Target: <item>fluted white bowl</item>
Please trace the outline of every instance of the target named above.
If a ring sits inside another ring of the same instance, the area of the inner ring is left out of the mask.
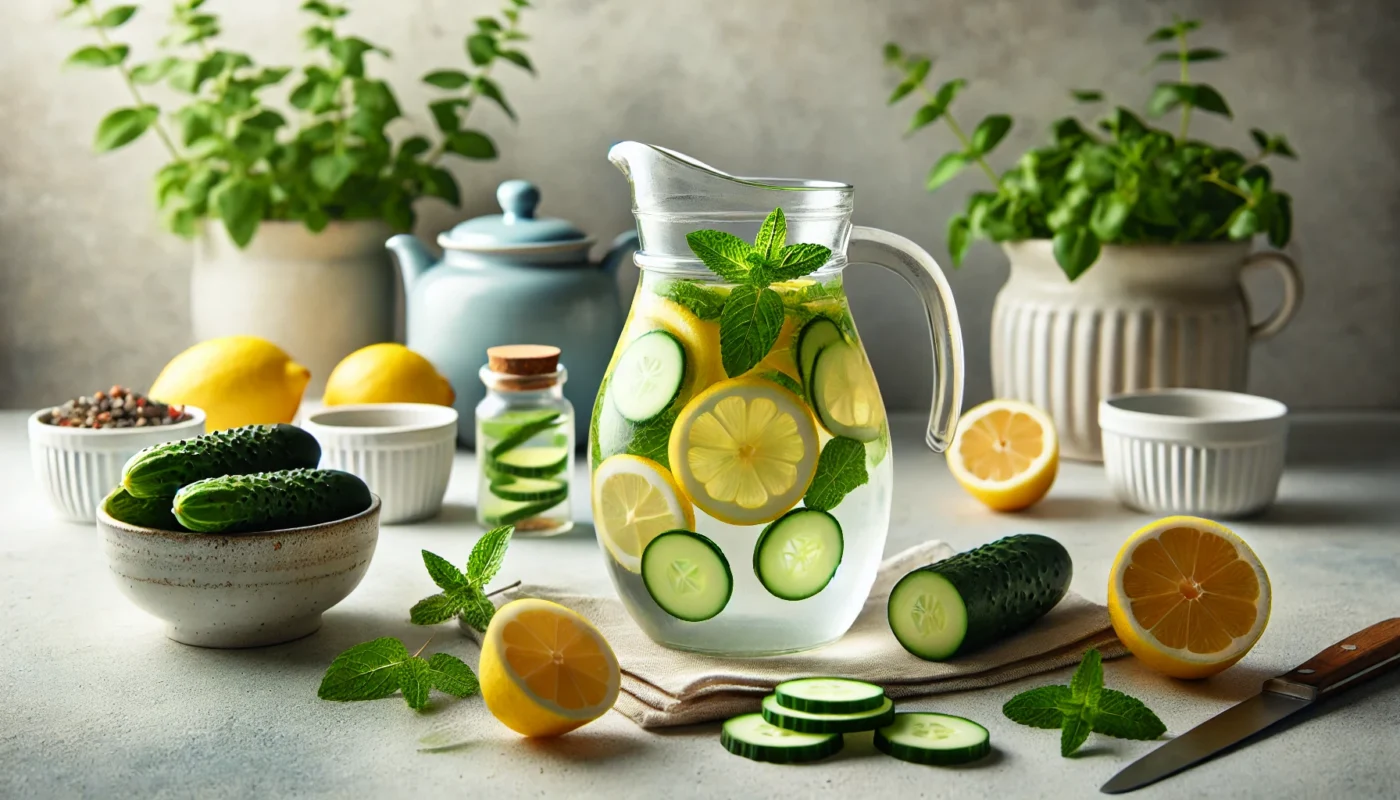
[[[393,403],[334,406],[327,407],[310,415],[302,426],[316,437],[322,448],[321,467],[343,470],[361,477],[382,502],[381,521],[386,524],[408,522],[432,517],[440,511],[452,468],[457,432],[458,414],[452,407],[430,404]]]
[[[1099,411],[1105,469],[1114,493],[1126,506],[1154,514],[1189,514],[1212,517],[1241,517],[1262,511],[1274,501],[1284,466],[1288,408],[1276,400],[1240,393],[1200,389],[1168,389],[1118,395],[1102,401]]]
[[[31,459],[36,478],[57,514],[70,521],[92,523],[96,517],[97,508],[108,493],[120,483],[123,467],[129,458],[146,447],[199,435],[205,433],[205,412],[195,407],[185,406],[190,419],[164,426],[101,429],[61,427],[44,422],[51,410],[44,409],[29,416],[28,425]]]

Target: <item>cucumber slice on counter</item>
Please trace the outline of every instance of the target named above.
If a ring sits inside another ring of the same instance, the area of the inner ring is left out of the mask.
[[[758,579],[770,593],[782,599],[796,601],[812,597],[824,589],[834,576],[842,559],[844,546],[841,526],[830,513],[813,509],[799,508],[790,511],[764,528],[755,548],[753,566]]]
[[[841,714],[858,713],[878,708],[885,698],[884,691],[880,686],[862,681],[830,677],[812,677],[781,682],[775,687],[774,694],[778,702],[783,708],[822,714]]]
[[[954,765],[970,763],[988,755],[991,749],[989,733],[983,726],[962,717],[926,712],[897,713],[892,723],[876,730],[873,739],[876,748],[895,758],[913,763],[933,765]]]
[[[615,406],[623,417],[633,422],[646,422],[658,416],[672,405],[682,388],[686,370],[686,358],[683,345],[677,337],[665,330],[654,330],[639,337],[627,346],[614,368],[610,380],[611,397]]]
[[[491,482],[489,489],[491,493],[504,500],[519,501],[543,501],[549,499],[561,500],[568,494],[568,486],[563,480],[544,478],[518,478],[510,476],[501,476]]]
[[[797,352],[799,375],[804,386],[810,386],[813,366],[819,352],[828,345],[843,340],[840,328],[827,317],[817,316],[805,325],[799,335]]]
[[[514,501],[492,496],[481,499],[481,513],[483,522],[492,526],[513,524],[539,515],[559,505],[565,499],[561,496],[538,501]]]
[[[775,763],[802,763],[820,760],[840,751],[844,742],[840,735],[807,734],[776,727],[765,721],[760,713],[751,713],[735,717],[725,722],[722,727],[721,742],[725,749],[731,753],[756,761]]]
[[[546,478],[557,474],[565,469],[569,463],[570,453],[566,446],[536,446],[532,447],[520,447],[498,454],[493,454],[488,460],[488,467],[494,473],[526,478]]]
[[[729,565],[720,548],[708,538],[690,531],[677,530],[661,534],[647,544],[641,558],[641,574],[647,590],[659,606],[670,615],[684,621],[699,622],[715,617],[725,608],[732,594],[733,580]]]
[[[773,726],[804,733],[833,734],[874,730],[889,725],[895,718],[893,702],[887,698],[882,698],[881,704],[874,709],[848,714],[821,714],[789,709],[782,706],[775,695],[767,695],[762,702],[762,717]]]

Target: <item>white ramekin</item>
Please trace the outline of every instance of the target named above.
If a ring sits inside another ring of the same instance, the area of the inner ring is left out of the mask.
[[[1105,469],[1114,492],[1125,505],[1148,513],[1232,517],[1246,516],[1261,511],[1274,501],[1283,469],[1287,428],[1287,407],[1279,401],[1247,394],[1201,389],[1168,389],[1118,395],[1102,401],[1099,410]]]
[[[93,522],[96,518],[96,510],[108,493],[120,483],[123,467],[129,458],[146,447],[199,435],[205,432],[205,412],[192,406],[185,406],[192,419],[163,426],[101,429],[61,427],[41,421],[51,410],[45,409],[31,415],[27,421],[31,458],[36,478],[59,515],[74,522]]]
[[[440,511],[453,465],[458,418],[457,412],[449,406],[409,403],[328,406],[310,415],[302,426],[315,436],[322,448],[321,466],[346,471],[361,477],[382,501],[381,520],[385,525],[430,518]]]

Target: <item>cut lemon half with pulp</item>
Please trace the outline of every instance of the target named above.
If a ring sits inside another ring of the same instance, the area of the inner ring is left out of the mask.
[[[819,449],[816,426],[810,411],[794,393],[766,381],[751,377],[721,381],[686,404],[672,429],[669,444],[669,459],[679,485],[692,502],[714,518],[733,525],[753,525],[771,522],[793,507],[806,492],[815,473]]]
[[[617,562],[630,572],[640,572],[642,553],[651,540],[665,532],[677,529],[693,529],[695,525],[692,505],[676,485],[668,471],[652,460],[632,455],[617,455],[606,459],[599,466],[593,478],[593,513],[598,538]]]
[[[1053,422],[1045,412],[1034,406],[1014,400],[998,399],[981,404],[964,413],[947,455],[950,471],[967,492],[995,511],[1011,511],[1023,509],[1037,502],[1048,492],[1056,477],[1058,466],[1058,441]]]
[[[506,726],[526,736],[544,737],[560,735],[598,718],[614,705],[620,688],[620,671],[615,655],[604,637],[590,622],[572,610],[549,601],[529,598],[510,602],[497,611],[483,637],[479,669],[479,681],[483,698],[490,712]]]
[[[722,363],[718,322],[700,320],[696,315],[680,304],[665,298],[650,296],[639,316],[634,335],[639,336],[652,330],[665,330],[677,338],[682,344],[688,364],[692,365],[693,369],[686,379],[686,390],[691,393],[697,392],[724,378],[725,374]]]
[[[1258,640],[1268,622],[1272,594],[1267,574],[1254,552],[1235,533],[1217,523],[1196,517],[1167,517],[1141,528],[1125,543],[1116,558],[1109,577],[1108,602],[1112,624],[1120,640],[1142,662],[1158,672],[1178,678],[1203,678],[1224,670],[1244,656]]]

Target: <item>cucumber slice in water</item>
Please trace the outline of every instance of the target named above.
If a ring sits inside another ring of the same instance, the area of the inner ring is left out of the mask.
[[[513,524],[539,515],[559,505],[564,498],[558,497],[537,501],[515,501],[494,497],[488,497],[481,500],[482,521],[492,526]]]
[[[731,753],[756,761],[775,763],[802,763],[820,760],[840,751],[844,742],[840,735],[806,734],[777,727],[765,721],[760,713],[751,713],[735,717],[725,722],[722,727],[721,742],[725,749]]]
[[[965,718],[935,713],[910,712],[896,714],[892,723],[876,730],[872,741],[876,748],[895,758],[913,763],[935,765],[955,765],[968,763],[984,757],[991,751],[989,732],[984,727]]]
[[[656,417],[670,407],[680,392],[685,379],[686,359],[684,347],[677,337],[665,330],[654,330],[639,337],[628,345],[615,366],[610,379],[611,396],[614,404],[623,417],[634,422],[645,422]]]
[[[813,363],[811,378],[807,383],[810,400],[823,427],[834,436],[844,436],[864,443],[877,439],[886,422],[885,411],[874,377],[859,348],[843,342],[835,342],[819,350]]]
[[[782,708],[822,714],[841,714],[858,713],[878,708],[885,699],[884,690],[880,686],[862,681],[830,677],[812,677],[781,682],[775,687],[774,694]]]
[[[562,500],[568,494],[568,485],[561,480],[544,478],[518,478],[510,476],[502,476],[491,482],[489,489],[491,493],[502,499],[514,501],[542,501],[548,499]]]
[[[764,528],[755,548],[753,566],[758,579],[770,593],[782,599],[796,601],[811,597],[822,591],[833,578],[842,559],[844,546],[841,526],[830,513],[813,509],[799,508],[790,511]]]
[[[494,457],[498,457],[503,454],[523,445],[541,433],[559,425],[559,412],[549,412],[549,416],[540,415],[527,422],[518,424],[506,431],[506,435],[498,440],[490,449],[489,454]],[[485,432],[483,425],[483,435]]]
[[[805,386],[810,385],[814,363],[820,351],[832,343],[842,341],[842,335],[839,327],[827,317],[817,316],[805,325],[799,335],[797,348],[799,376]]]
[[[733,580],[729,564],[718,546],[708,538],[690,531],[677,530],[660,534],[647,544],[641,558],[641,574],[647,590],[659,606],[670,615],[684,621],[699,622],[715,617],[725,608],[732,594]]]
[[[482,421],[481,426],[483,435],[497,441],[507,438],[523,427],[555,419],[559,416],[560,412],[548,409],[526,409],[506,412],[491,419]]]
[[[818,733],[833,734],[874,730],[890,724],[895,718],[893,701],[883,697],[881,704],[874,709],[848,714],[821,714],[789,709],[782,706],[775,695],[767,695],[762,702],[762,717],[773,726],[805,733]]]
[[[568,465],[570,453],[566,446],[536,446],[534,447],[520,447],[492,456],[488,459],[488,466],[492,472],[517,477],[535,478],[550,477],[564,470]]]

